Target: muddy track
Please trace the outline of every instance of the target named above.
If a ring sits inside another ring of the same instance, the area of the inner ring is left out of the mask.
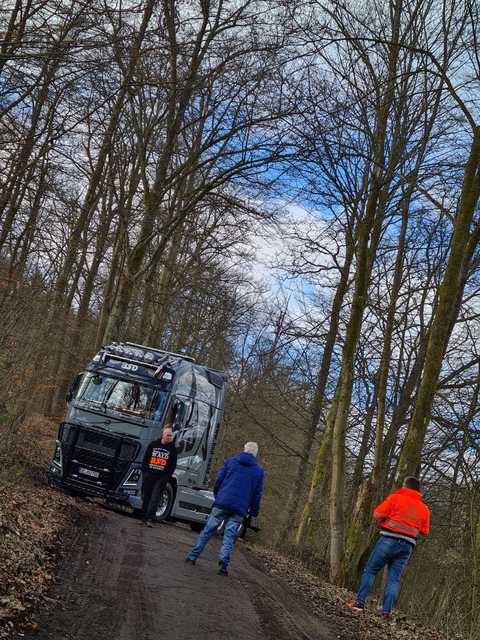
[[[228,579],[216,574],[216,552],[219,542],[214,540],[194,567],[185,564],[184,559],[196,535],[183,525],[168,524],[147,528],[131,517],[104,509],[98,510],[86,528],[77,535],[69,557],[65,559],[58,582],[52,595],[56,604],[40,614],[37,640],[156,640],[160,637],[167,637],[171,640],[224,640],[331,640],[337,637],[334,631],[309,614],[284,586],[264,574],[254,560],[237,545]]]

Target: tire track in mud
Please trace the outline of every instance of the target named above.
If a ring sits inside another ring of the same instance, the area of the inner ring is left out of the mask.
[[[156,640],[160,637],[167,637],[171,640],[311,640],[330,640],[337,637],[315,622],[283,588],[251,563],[238,547],[235,551],[229,577],[217,576],[216,552],[219,542],[214,540],[194,566],[185,564],[184,559],[196,536],[186,526],[169,524],[147,528],[129,516],[111,511],[98,509],[86,531],[77,536],[77,542],[61,570],[58,583],[52,595],[57,604],[40,615],[36,640]]]

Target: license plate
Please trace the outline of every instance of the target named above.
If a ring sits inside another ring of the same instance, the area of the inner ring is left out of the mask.
[[[84,468],[79,468],[78,471],[80,474],[89,476],[94,478],[98,478],[100,474],[99,472]]]

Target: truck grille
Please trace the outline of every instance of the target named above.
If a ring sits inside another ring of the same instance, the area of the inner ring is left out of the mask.
[[[78,436],[75,447],[90,452],[108,457],[114,457],[117,449],[120,443],[120,438],[116,438],[111,436],[97,433],[85,430],[80,430]]]
[[[107,468],[110,470],[112,467],[113,458],[97,455],[81,449],[76,448],[71,456],[73,460],[86,465],[101,468]]]
[[[136,458],[140,445],[127,437],[117,436],[78,426],[69,425],[69,432],[64,442],[67,446],[67,452],[68,462],[66,470],[66,475],[108,490],[113,490],[117,487],[126,471],[128,464]],[[87,477],[82,469],[97,472],[96,476]]]

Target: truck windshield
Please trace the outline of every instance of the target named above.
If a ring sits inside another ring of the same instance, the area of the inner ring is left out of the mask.
[[[85,373],[76,395],[76,400],[104,409],[128,415],[156,421],[160,420],[164,412],[168,397],[168,392],[135,382],[123,380],[99,374]]]

